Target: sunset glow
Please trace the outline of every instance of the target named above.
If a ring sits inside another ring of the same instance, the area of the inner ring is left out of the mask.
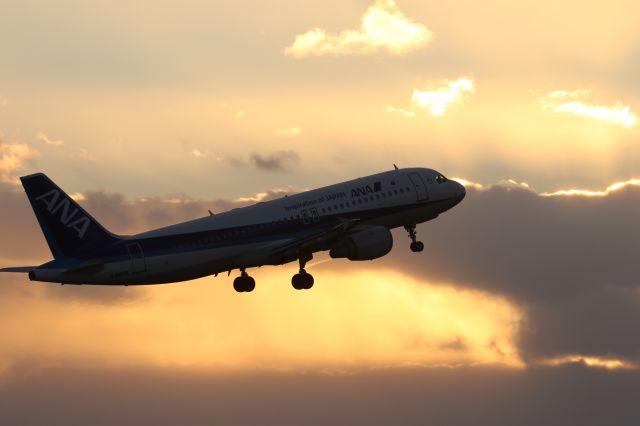
[[[521,315],[516,308],[505,301],[485,294],[417,282],[392,272],[373,274],[362,271],[345,274],[323,273],[324,286],[311,297],[292,292],[288,284],[289,270],[274,270],[259,274],[261,298],[239,299],[226,278],[211,278],[186,285],[160,286],[150,290],[133,288],[129,293],[139,299],[135,304],[99,305],[88,303],[74,303],[66,307],[66,314],[53,323],[48,318],[65,302],[48,299],[36,283],[30,294],[34,302],[33,309],[20,315],[22,326],[30,330],[29,338],[21,337],[15,323],[8,318],[0,327],[4,344],[1,359],[9,363],[16,362],[34,351],[51,362],[72,359],[80,363],[104,363],[115,366],[136,365],[178,366],[211,370],[231,369],[320,370],[330,368],[351,371],[362,369],[410,366],[497,364],[513,367],[522,366],[514,341]],[[74,321],[78,317],[86,318],[81,322]],[[5,306],[8,315],[12,308]]]
[[[55,424],[77,426],[212,424],[257,425],[535,425],[639,425],[640,365],[640,233],[637,226],[640,215],[640,2],[636,0],[580,1],[367,0],[153,1],[0,1],[0,270],[0,354],[0,424],[5,425]],[[128,247],[112,235],[129,236],[200,219],[199,224],[221,226],[204,239],[190,231],[160,251],[145,242]],[[52,249],[65,265],[80,265],[79,283],[105,273],[113,286],[61,285],[31,281],[53,257]],[[146,269],[164,280],[220,273],[191,281],[165,285],[121,286],[121,278]],[[41,171],[70,197],[49,186],[50,198],[26,197],[20,177],[36,182]],[[66,252],[65,243],[49,245],[39,223],[48,220],[58,233],[82,240]],[[73,223],[93,224],[85,212],[106,228],[97,240]],[[331,259],[333,255],[370,251],[374,260]],[[256,279],[253,292],[233,284],[244,272]],[[320,197],[292,204],[292,195],[319,188]],[[300,268],[314,275],[313,287],[302,291],[300,277]],[[108,267],[111,254],[124,264],[116,272]],[[182,268],[163,256],[180,251]],[[432,169],[418,178],[406,169],[415,167]],[[260,202],[263,207],[225,214]],[[241,228],[232,220],[244,214]]]

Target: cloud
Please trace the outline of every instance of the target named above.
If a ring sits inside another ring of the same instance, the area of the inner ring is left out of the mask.
[[[640,203],[640,186],[633,184],[624,185],[599,197],[545,196],[520,183],[506,181],[498,185],[488,185],[479,190],[472,186],[467,186],[467,196],[461,205],[432,222],[419,226],[418,235],[426,242],[425,254],[417,258],[408,253],[408,240],[404,232],[396,231],[394,249],[389,256],[372,263],[371,267],[402,270],[412,275],[450,283],[504,296],[523,309],[525,319],[520,330],[519,349],[525,362],[576,354],[586,357],[613,358],[640,364],[640,344],[635,337],[640,317],[638,306],[640,302],[640,265],[635,259],[640,240],[637,223]]]
[[[549,94],[541,99],[541,103],[546,110],[558,113],[567,113],[575,115],[622,126],[626,128],[630,128],[636,125],[638,120],[636,114],[632,112],[630,107],[617,102],[612,106],[607,106],[591,104],[582,101],[590,96],[590,91],[586,90],[577,90],[573,91],[561,90],[557,90]]]
[[[398,108],[391,105],[387,105],[384,109],[388,112],[392,112],[401,114],[408,117],[416,117],[416,115],[415,111],[401,108]]]
[[[585,369],[579,365],[552,368],[544,367],[524,371],[486,368],[430,369],[407,368],[403,370],[374,371],[351,375],[313,373],[295,374],[266,372],[249,374],[213,374],[181,368],[158,369],[142,367],[124,369],[84,367],[69,363],[65,366],[33,369],[27,364],[14,367],[15,372],[0,383],[0,411],[6,424],[35,425],[48,424],[108,426],[116,424],[151,424],[162,426],[181,424],[259,425],[264,426],[358,424],[374,426],[400,423],[407,426],[438,425],[478,425],[509,426],[570,425],[593,426],[614,423],[618,426],[634,426],[638,424],[637,396],[640,392],[640,373]]]
[[[430,82],[424,90],[416,89],[413,90],[411,101],[411,109],[407,110],[389,105],[385,106],[387,111],[401,114],[410,117],[416,117],[416,110],[424,110],[435,117],[443,116],[449,107],[456,104],[459,104],[474,91],[474,80],[466,77],[462,77],[452,81],[448,80],[443,80],[437,87]]]
[[[289,170],[290,166],[299,162],[299,156],[297,152],[290,150],[286,151],[278,151],[268,154],[264,154],[253,153],[250,157],[250,161],[258,168],[267,171],[273,171],[284,172]]]
[[[399,55],[424,47],[434,37],[425,25],[411,22],[399,9],[394,0],[378,0],[373,6],[369,7],[362,18],[360,28],[356,30],[345,30],[337,35],[329,34],[324,29],[316,28],[296,36],[294,43],[285,49],[285,54],[293,57],[300,58],[313,55],[317,56],[328,55],[364,55],[382,52]]]
[[[0,183],[7,183],[15,185],[19,185],[19,178],[18,174],[22,172],[26,164],[39,154],[37,151],[24,144],[9,144],[0,142]]]
[[[610,370],[622,369],[625,370],[638,370],[640,368],[637,364],[624,360],[607,357],[601,357],[577,355],[567,355],[559,357],[541,360],[540,364],[544,365],[555,366],[567,364],[583,364],[586,366],[591,367],[602,368]]]
[[[64,145],[64,141],[57,139],[52,139],[48,137],[45,133],[40,131],[36,133],[35,137],[39,140],[43,142],[48,145],[57,146],[62,146]]]
[[[279,136],[288,137],[294,137],[300,135],[302,132],[302,128],[299,126],[294,126],[290,127],[284,128],[279,128],[275,129],[274,133]]]
[[[209,156],[210,154],[211,153],[201,151],[198,149],[194,149],[190,151],[190,155],[196,158],[205,158]]]
[[[297,191],[291,188],[282,189],[277,187],[276,189],[272,189],[262,192],[257,193],[252,196],[246,197],[238,197],[235,201],[239,203],[254,203],[266,201],[294,194],[301,191]]]
[[[614,192],[624,190],[628,186],[640,186],[640,179],[628,179],[630,180],[615,183],[600,191],[596,191],[579,189],[574,189],[560,190],[552,192],[544,192],[539,195],[552,197],[555,196],[572,196],[595,197],[604,197]]]

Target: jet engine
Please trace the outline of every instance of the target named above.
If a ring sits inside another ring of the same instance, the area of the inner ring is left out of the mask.
[[[383,256],[389,253],[393,245],[393,238],[389,230],[383,226],[372,226],[350,235],[342,240],[329,251],[332,258],[346,258],[353,261],[372,260]]]

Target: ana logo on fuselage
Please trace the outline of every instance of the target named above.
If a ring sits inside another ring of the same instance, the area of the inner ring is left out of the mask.
[[[44,203],[48,212],[53,215],[59,215],[58,220],[65,226],[76,231],[80,239],[83,238],[90,224],[90,220],[84,215],[77,216],[79,210],[77,207],[73,207],[70,200],[64,196],[60,197],[60,191],[53,189],[42,195],[37,197],[36,200]]]
[[[351,189],[351,193],[352,197],[357,197],[365,195],[372,193],[379,192],[381,189],[381,182],[375,182],[373,186],[367,185]]]

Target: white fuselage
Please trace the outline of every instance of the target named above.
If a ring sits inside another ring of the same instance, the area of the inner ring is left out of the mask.
[[[120,242],[89,258],[77,259],[55,260],[38,268],[31,279],[76,284],[150,284],[183,281],[234,269],[286,263],[297,259],[296,246],[301,240],[310,239],[309,251],[328,250],[334,241],[323,241],[322,236],[344,223],[346,233],[372,226],[383,226],[389,229],[430,220],[457,204],[464,196],[464,188],[454,181],[439,181],[439,173],[430,169],[415,168],[390,171],[280,198],[127,237]]]

